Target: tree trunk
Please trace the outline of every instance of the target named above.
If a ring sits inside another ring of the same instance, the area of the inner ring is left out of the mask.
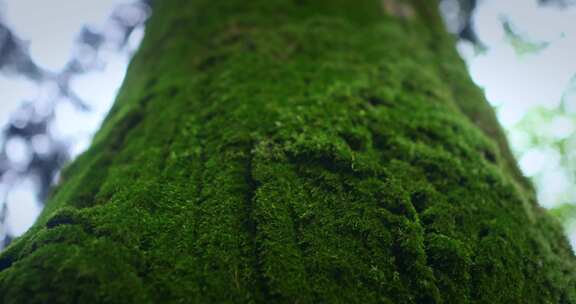
[[[11,303],[443,303],[576,303],[576,260],[559,225],[536,204],[534,191],[518,171],[493,112],[478,89],[472,84],[436,11],[434,0],[193,0],[157,0],[143,45],[132,62],[119,97],[91,148],[63,172],[63,179],[36,225],[0,256],[0,303]]]

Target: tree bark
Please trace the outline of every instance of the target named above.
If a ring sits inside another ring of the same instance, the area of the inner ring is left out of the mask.
[[[0,255],[0,303],[527,303],[576,303],[576,259],[559,225],[537,205],[533,189],[518,170],[492,110],[471,80],[437,14],[435,1],[327,0],[197,0],[193,1],[157,0],[143,45],[132,62],[117,101],[90,149],[64,170],[62,180],[35,226]]]

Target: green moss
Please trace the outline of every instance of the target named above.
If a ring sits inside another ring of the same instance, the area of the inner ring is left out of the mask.
[[[65,170],[62,182],[36,225],[0,256],[0,302],[207,303],[247,302],[362,303],[576,303],[576,260],[557,223],[535,205],[531,188],[523,185],[505,141],[483,97],[465,76],[465,66],[454,55],[452,41],[435,26],[426,26],[435,16],[419,1],[417,20],[402,20],[383,15],[377,0],[347,1],[200,1],[159,1],[142,47],[132,63],[117,101],[91,149]]]

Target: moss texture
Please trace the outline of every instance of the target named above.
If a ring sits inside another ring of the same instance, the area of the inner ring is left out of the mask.
[[[558,223],[537,206],[531,186],[519,173],[492,111],[467,74],[437,16],[433,1],[404,2],[415,7],[416,16],[405,19],[386,15],[379,0],[260,0],[192,1],[158,0],[143,45],[133,62],[116,103],[90,149],[64,171],[63,180],[35,226],[0,255],[0,303],[576,303],[576,260]]]

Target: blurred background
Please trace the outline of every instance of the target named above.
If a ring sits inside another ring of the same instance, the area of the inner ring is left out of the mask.
[[[40,212],[51,188],[58,181],[60,169],[88,147],[112,103],[124,77],[129,60],[137,49],[144,34],[144,23],[152,11],[148,2],[143,0],[0,0],[0,250],[30,227]],[[474,81],[483,88],[488,99],[495,108],[524,174],[532,179],[537,188],[540,204],[552,211],[563,223],[574,247],[576,245],[576,0],[442,0],[440,7],[448,28],[458,40],[458,49],[467,64]]]

